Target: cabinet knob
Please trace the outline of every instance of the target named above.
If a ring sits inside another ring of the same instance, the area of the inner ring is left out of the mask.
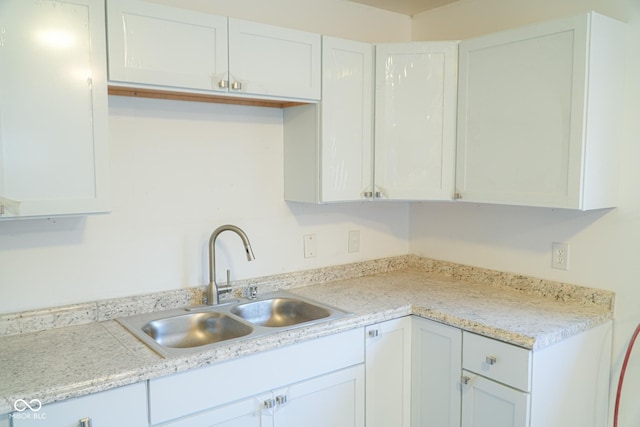
[[[231,85],[231,89],[234,90],[241,90],[242,88],[242,83],[237,81],[234,81]]]
[[[371,329],[373,330],[369,330],[368,333],[369,337],[374,338],[379,336],[379,330],[375,329]]]
[[[282,405],[286,403],[287,401],[287,396],[285,395],[278,395],[277,397],[276,395],[275,401],[277,405]]]
[[[382,197],[382,195],[380,191],[376,191],[375,194],[375,198],[379,198],[378,199]]]
[[[367,191],[363,193],[364,197],[367,198],[373,198],[373,192],[371,191]]]
[[[470,383],[471,379],[469,376],[462,376],[461,379],[461,383],[465,385],[468,385]]]
[[[81,427],[92,427],[92,423],[91,418],[86,417],[88,418],[83,418],[79,420],[78,426]]]
[[[494,365],[497,363],[497,359],[496,356],[491,355],[487,355],[489,356],[486,356],[485,361],[488,365]]]
[[[224,89],[228,88],[228,81],[226,80],[220,80],[218,83],[218,87]]]
[[[454,194],[453,199],[456,200],[462,199],[462,194],[458,192],[457,192],[455,193]]]
[[[275,403],[273,399],[268,399],[263,402],[263,404],[264,408],[269,409],[273,408],[275,405]]]

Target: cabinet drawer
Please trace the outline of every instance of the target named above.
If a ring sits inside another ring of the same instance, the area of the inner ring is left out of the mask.
[[[526,349],[475,334],[463,332],[463,368],[483,376],[524,391],[530,391],[531,385],[531,351]]]

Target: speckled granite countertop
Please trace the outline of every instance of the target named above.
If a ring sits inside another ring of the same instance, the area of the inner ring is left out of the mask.
[[[39,331],[0,336],[0,414],[10,412],[16,399],[38,399],[44,404],[93,393],[198,367],[406,315],[414,314],[530,349],[537,350],[612,319],[614,296],[610,292],[428,260],[410,256],[379,262],[354,264],[340,269],[325,269],[286,278],[278,277],[283,287],[297,294],[350,311],[353,315],[327,323],[282,332],[251,340],[242,340],[194,355],[162,358],[143,344],[112,319],[137,312],[130,304],[124,309],[109,308],[111,319],[96,321],[69,321],[70,313],[79,311],[85,320],[87,307],[79,307],[54,310],[69,326]],[[0,317],[0,326],[10,329],[17,322],[31,316],[18,314]],[[276,288],[275,279],[259,282],[265,292]],[[178,304],[184,299],[178,298],[172,305]],[[337,271],[350,270],[341,276]]]

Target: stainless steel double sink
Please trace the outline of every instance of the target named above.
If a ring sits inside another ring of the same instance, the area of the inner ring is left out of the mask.
[[[117,319],[117,321],[152,349],[163,356],[180,355],[206,350],[215,346],[243,339],[254,338],[290,329],[334,320],[349,315],[349,312],[282,291],[262,295],[259,299],[247,300],[235,300],[229,303],[212,306],[195,306],[137,315]]]

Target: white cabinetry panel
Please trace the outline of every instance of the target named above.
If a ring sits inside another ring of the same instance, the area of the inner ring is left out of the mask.
[[[321,35],[224,17],[196,11],[166,6],[139,0],[110,0],[108,7],[109,51],[109,80],[117,85],[186,92],[224,94],[229,96],[319,100],[320,96]]]
[[[529,427],[530,405],[529,394],[506,386],[466,371],[462,371],[468,382],[462,388],[462,399],[463,403],[462,418],[462,427]]]
[[[411,316],[388,321],[366,327],[366,413],[367,427],[409,427],[411,422],[411,338]]]
[[[373,47],[369,44],[324,36],[323,43],[322,101],[318,104],[291,107],[284,110],[284,151],[285,199],[292,201],[320,203],[363,200],[367,191],[372,192],[373,179]]]
[[[413,317],[412,330],[412,419],[411,426],[416,427],[452,427],[460,425],[461,398],[460,389],[460,378],[462,358],[462,330],[418,317]]]
[[[228,80],[227,27],[227,18],[203,13],[136,0],[109,0],[107,5],[108,17],[109,51],[109,81],[120,83],[135,83],[180,88],[211,90],[227,92],[226,84],[219,84]]]
[[[0,218],[6,218],[106,212],[109,208],[109,179],[107,121],[106,55],[104,13],[104,2],[100,0],[75,0],[63,2],[30,2],[11,0],[0,3],[0,103]]]
[[[462,200],[468,201],[581,209],[595,209],[615,206],[618,133],[623,93],[624,53],[624,28],[621,23],[594,12],[582,16],[516,29],[463,41],[460,45],[458,122],[457,191]]]
[[[321,36],[317,34],[229,18],[229,83],[231,90],[248,94],[302,99],[319,100],[321,93]]]
[[[65,401],[42,406],[38,411],[27,410],[20,412],[14,412],[12,419],[13,427],[47,427],[78,426],[80,420],[90,418],[92,427],[111,427],[115,426],[148,427],[147,410],[147,403],[146,382],[136,384]]]
[[[380,198],[400,200],[450,200],[453,196],[454,185],[457,72],[457,42],[417,42],[404,44],[382,44],[376,46],[375,169],[375,186]]]

